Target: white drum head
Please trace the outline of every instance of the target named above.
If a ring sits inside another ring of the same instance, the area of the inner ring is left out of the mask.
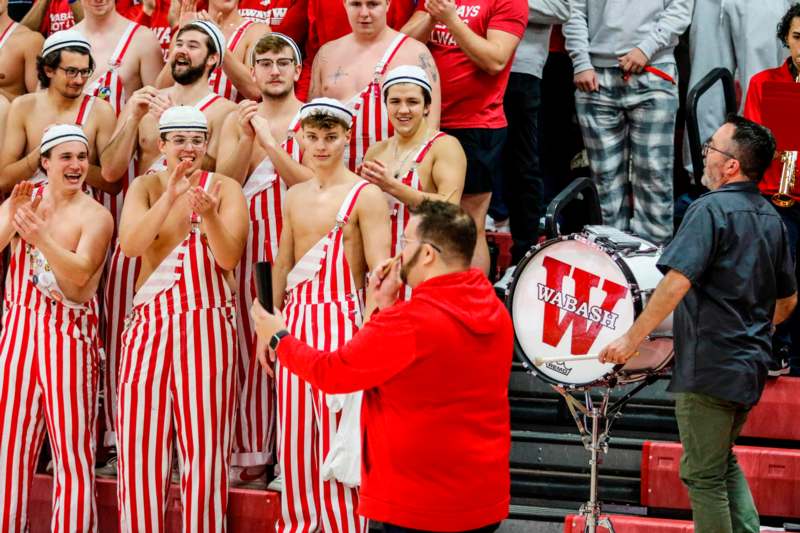
[[[518,347],[537,374],[550,381],[566,385],[588,385],[601,380],[614,370],[615,365],[589,360],[560,363],[547,363],[538,367],[533,367],[533,359],[539,357],[573,356],[596,354],[609,343],[626,332],[635,319],[634,303],[628,281],[620,267],[602,248],[581,238],[570,238],[548,242],[519,266],[509,294],[509,304]]]

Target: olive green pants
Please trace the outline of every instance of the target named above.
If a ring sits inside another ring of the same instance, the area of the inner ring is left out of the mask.
[[[680,467],[680,477],[688,489],[693,513],[695,533],[757,533],[760,529],[758,514],[747,482],[731,448],[746,421],[749,409],[741,404],[698,393],[678,393],[675,410],[683,451]]]

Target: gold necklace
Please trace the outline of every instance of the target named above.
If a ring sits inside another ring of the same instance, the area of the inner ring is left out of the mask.
[[[412,153],[416,153],[421,146],[425,143],[425,139],[419,143],[409,149],[405,151],[404,155],[400,164],[396,166],[397,171],[394,174],[395,179],[400,179],[401,174],[400,170],[405,166],[407,162]],[[399,144],[395,139],[394,146],[394,152],[393,161],[398,161],[398,156]]]

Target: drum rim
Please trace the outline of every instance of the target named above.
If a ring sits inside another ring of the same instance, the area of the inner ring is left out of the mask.
[[[513,274],[512,279],[506,290],[504,301],[507,310],[511,318],[514,331],[514,354],[528,372],[552,385],[573,389],[583,389],[606,384],[618,375],[624,364],[614,365],[613,369],[601,377],[593,381],[578,383],[565,383],[558,381],[539,371],[529,358],[519,342],[513,320],[513,294],[522,272],[535,255],[547,247],[560,242],[574,240],[578,237],[586,238],[585,232],[566,235],[560,235],[533,246],[518,263]],[[593,245],[607,254],[621,270],[628,283],[628,287],[631,292],[634,308],[634,316],[638,318],[642,311],[642,303],[641,292],[633,272],[622,259],[622,255],[617,251],[595,241],[591,241]]]

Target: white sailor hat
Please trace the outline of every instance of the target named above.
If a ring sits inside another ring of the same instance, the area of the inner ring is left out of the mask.
[[[80,126],[72,124],[55,124],[50,126],[44,131],[39,148],[40,154],[45,153],[57,146],[64,143],[74,141],[82,142],[88,149],[89,145],[88,139]]]
[[[219,61],[217,67],[222,65],[226,48],[226,40],[221,30],[217,25],[210,21],[198,19],[184,25],[183,29],[188,27],[197,29],[207,34],[214,44],[219,55]]]
[[[314,115],[327,115],[338,118],[346,123],[348,127],[352,125],[353,115],[352,111],[339,101],[333,98],[322,97],[316,98],[300,107],[300,121]]]
[[[300,49],[296,42],[290,37],[282,33],[276,32],[272,32],[264,35],[262,38],[267,37],[275,37],[280,39],[286,43],[292,50],[295,57],[295,60],[298,65],[302,66],[302,54]],[[254,46],[251,55],[251,59],[254,64],[255,62],[256,50],[256,46]]]
[[[392,86],[397,84],[406,83],[417,85],[430,95],[432,94],[432,87],[424,70],[417,66],[407,65],[403,65],[390,70],[386,75],[382,87],[382,93],[385,99],[388,89]]]
[[[208,132],[208,124],[205,114],[194,106],[172,106],[162,113],[159,122],[159,133],[165,133],[175,131],[189,131]]]
[[[91,46],[87,39],[78,31],[73,29],[67,29],[52,34],[44,41],[41,53],[41,57],[45,57],[52,52],[69,47],[75,47],[84,49],[91,54]]]

